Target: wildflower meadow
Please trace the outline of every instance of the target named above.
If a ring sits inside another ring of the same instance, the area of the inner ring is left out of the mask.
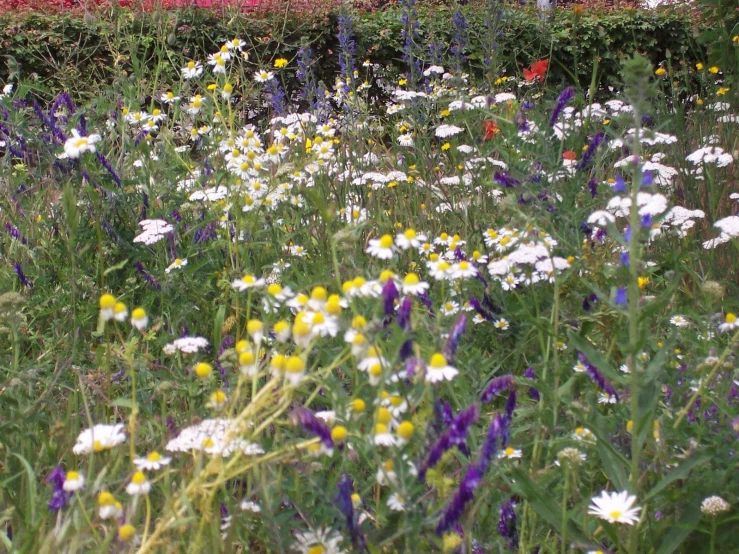
[[[238,9],[220,13],[230,34],[172,49],[194,26],[182,27],[188,9],[97,7],[56,20],[73,29],[111,24],[100,40],[132,47],[115,55],[89,54],[96,70],[65,73],[76,64],[53,33],[38,36],[48,55],[31,66],[23,61],[24,36],[9,30],[41,22],[40,14],[0,16],[5,52],[0,70],[0,549],[9,553],[528,553],[649,554],[738,552],[739,342],[739,97],[739,16],[719,0],[656,9],[561,6],[550,11],[487,0],[426,7],[420,0],[404,0],[386,8],[340,4],[295,15],[305,33],[288,32],[289,5],[257,33],[231,33],[234,24],[266,16]],[[640,22],[680,12],[687,35],[666,49]],[[628,27],[619,37],[605,30],[616,19]],[[325,27],[331,48],[309,33]],[[81,55],[90,44],[80,38],[69,51]],[[580,32],[596,50],[576,49]],[[146,36],[131,30],[148,17]]]

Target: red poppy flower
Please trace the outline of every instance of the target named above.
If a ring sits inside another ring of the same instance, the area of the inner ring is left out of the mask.
[[[531,81],[536,79],[540,82],[544,82],[544,75],[547,73],[549,61],[545,59],[544,60],[540,60],[533,63],[530,68],[523,68],[523,74],[525,81]]]
[[[499,132],[499,129],[497,123],[494,119],[490,120],[483,121],[484,140],[491,140],[495,134]]]
[[[563,152],[563,158],[567,160],[573,160],[577,159],[577,153],[573,151],[567,151]]]

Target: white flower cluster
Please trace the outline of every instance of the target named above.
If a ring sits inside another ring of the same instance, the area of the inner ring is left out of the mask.
[[[196,353],[202,349],[206,348],[209,344],[208,340],[202,337],[182,337],[163,347],[163,352],[167,355],[174,355],[177,351],[187,354]]]
[[[174,227],[164,220],[154,219],[156,220],[142,220],[139,223],[143,231],[133,239],[133,243],[143,243],[147,245],[155,244],[165,237],[170,232],[174,231]]]
[[[223,456],[229,456],[238,450],[249,456],[263,454],[264,450],[256,443],[249,442],[239,437],[240,433],[231,419],[217,418],[204,420],[200,423],[183,429],[177,437],[169,441],[165,447],[168,452],[189,452],[195,450],[203,451],[208,454],[217,454]]]

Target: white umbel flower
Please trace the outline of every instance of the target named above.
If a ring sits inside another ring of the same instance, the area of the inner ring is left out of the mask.
[[[730,504],[722,498],[718,496],[712,496],[703,500],[701,507],[701,511],[705,514],[712,516],[716,516],[722,513],[728,512],[731,508]]]

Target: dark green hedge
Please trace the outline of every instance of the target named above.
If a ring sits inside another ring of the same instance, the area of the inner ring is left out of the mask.
[[[4,16],[0,19],[0,77],[4,82],[10,77],[31,79],[38,96],[52,96],[63,89],[77,96],[94,94],[100,84],[117,81],[122,85],[133,82],[133,75],[160,83],[176,78],[176,69],[184,57],[202,59],[226,40],[237,36],[252,41],[254,65],[277,55],[292,59],[302,41],[309,42],[322,57],[316,68],[319,76],[329,85],[333,82],[338,46],[336,36],[337,14],[286,16],[280,14],[255,18],[219,14],[203,10],[135,14],[121,10],[109,14],[80,17],[35,14],[20,17]],[[656,65],[672,55],[672,63],[705,61],[705,49],[697,45],[695,38],[706,29],[687,12],[626,10],[613,13],[584,12],[577,18],[571,10],[558,10],[553,21],[541,24],[535,9],[506,8],[492,13],[483,4],[464,6],[470,39],[467,51],[470,72],[484,72],[482,60],[491,54],[485,43],[485,20],[501,12],[496,52],[500,66],[510,74],[520,74],[521,68],[540,58],[551,58],[549,79],[555,83],[572,82],[575,72],[582,85],[590,84],[595,58],[599,59],[597,77],[601,83],[617,83],[621,56],[636,50],[646,54]],[[354,14],[358,60],[368,59],[385,64],[391,63],[401,69],[402,26],[399,7],[391,7],[379,11]],[[436,5],[428,8],[419,5],[420,42],[438,40],[448,49],[454,33],[452,17],[456,8]]]

